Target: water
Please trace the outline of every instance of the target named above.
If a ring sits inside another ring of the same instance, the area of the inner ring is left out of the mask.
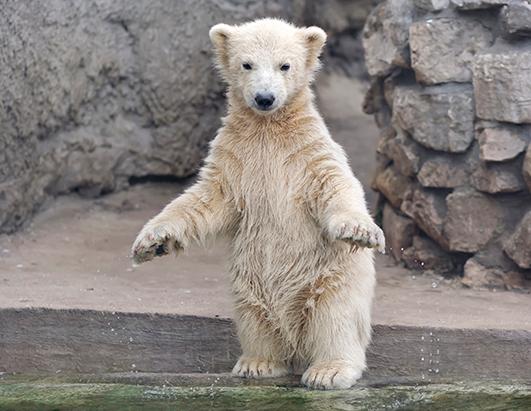
[[[354,410],[431,410],[435,411],[464,410],[484,411],[505,410],[531,410],[531,385],[437,384],[421,386],[360,387],[345,391],[311,391],[301,388],[272,387],[170,387],[117,384],[70,384],[16,383],[14,384],[0,384],[0,410],[14,410],[21,411],[30,410],[55,411],[70,410],[128,410],[180,410],[184,411],[221,410],[225,411],[238,410],[268,411],[272,410],[295,411]]]

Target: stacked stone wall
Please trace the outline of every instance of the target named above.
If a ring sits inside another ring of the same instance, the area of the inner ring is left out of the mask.
[[[363,109],[374,116],[381,132],[378,150],[379,166],[372,186],[379,192],[383,227],[393,256],[411,268],[428,269],[463,275],[463,283],[472,286],[523,288],[529,286],[531,258],[531,3],[523,0],[388,0],[375,8],[366,22],[363,38],[366,66],[372,82]]]

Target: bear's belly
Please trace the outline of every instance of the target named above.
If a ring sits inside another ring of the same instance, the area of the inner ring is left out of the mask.
[[[324,237],[322,230],[307,212],[293,205],[284,204],[275,209],[267,208],[259,210],[249,209],[249,205],[242,211],[240,223],[232,242],[232,251],[231,272],[234,292],[244,299],[250,290],[254,290],[253,297],[265,301],[278,300],[282,298],[284,290],[288,288],[293,292],[297,289],[305,289],[323,273],[332,271],[344,263],[344,247],[340,244],[332,243]]]

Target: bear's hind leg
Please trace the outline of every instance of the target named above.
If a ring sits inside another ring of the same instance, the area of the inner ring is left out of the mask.
[[[290,373],[290,368],[283,352],[283,345],[278,336],[276,336],[272,325],[266,320],[261,319],[256,314],[256,307],[250,306],[239,307],[237,311],[236,322],[239,337],[242,350],[242,354],[231,372],[235,376],[250,378],[272,378],[284,376]]]
[[[319,389],[345,389],[351,387],[361,376],[363,371],[366,367],[365,351],[370,341],[371,328],[370,321],[370,311],[374,286],[374,270],[372,261],[368,259],[364,267],[362,263],[356,267],[358,271],[345,283],[341,287],[326,291],[319,296],[308,319],[305,346],[305,354],[310,365],[302,377],[302,383],[310,388]]]

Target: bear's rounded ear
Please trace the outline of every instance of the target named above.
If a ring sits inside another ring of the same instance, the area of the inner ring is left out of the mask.
[[[216,55],[218,68],[220,69],[222,74],[224,73],[224,69],[228,67],[229,54],[228,51],[228,42],[230,37],[233,33],[235,28],[232,26],[225,24],[217,24],[210,29],[209,34],[212,43],[213,43]]]
[[[213,44],[217,48],[224,47],[226,44],[226,42],[232,33],[233,31],[233,27],[229,25],[220,23],[216,25],[211,28],[209,32],[209,36]]]
[[[324,30],[316,26],[310,26],[312,27],[303,28],[302,33],[306,47],[308,51],[307,58],[307,64],[309,68],[314,70],[319,67],[319,63],[318,59],[320,54],[323,47],[326,42],[327,36]]]

